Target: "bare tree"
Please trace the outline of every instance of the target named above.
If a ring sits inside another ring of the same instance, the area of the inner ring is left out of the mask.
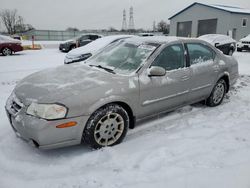
[[[108,31],[111,32],[117,32],[119,31],[115,28],[111,26],[112,27],[109,27]]]
[[[156,25],[156,21],[153,21],[153,30],[151,31],[155,32],[157,30]]]
[[[169,32],[169,28],[167,23],[166,22],[162,20],[163,21],[160,21],[157,25],[158,31],[160,32],[164,32],[162,33],[167,34]]]
[[[17,10],[16,9],[12,10],[7,9],[0,11],[0,19],[5,27],[8,33],[12,35],[16,33],[20,33],[34,29],[34,27],[32,25],[28,24],[24,24],[24,21],[23,17],[17,14]]]
[[[22,17],[17,15],[17,11],[16,9],[12,10],[6,9],[0,12],[0,17],[4,26],[6,27],[7,31],[9,34],[13,34],[16,33],[15,28],[15,27],[19,21],[20,22],[22,19],[23,21]]]

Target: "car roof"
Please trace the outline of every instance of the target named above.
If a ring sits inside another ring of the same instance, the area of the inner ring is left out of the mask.
[[[20,41],[12,38],[8,36],[4,35],[0,35],[0,43],[12,42],[16,43],[14,42],[20,43]]]
[[[103,36],[103,35],[95,33],[81,33],[83,34],[79,34],[78,37],[89,35]]]
[[[144,37],[136,36],[138,37],[134,37],[132,38],[126,39],[126,41],[139,44],[147,43],[164,44],[172,42],[183,41],[187,41],[192,42],[196,41],[197,42],[202,42],[204,41],[194,38],[177,37],[175,36],[152,36]]]

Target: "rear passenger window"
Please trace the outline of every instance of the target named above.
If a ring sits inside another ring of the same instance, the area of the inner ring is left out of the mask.
[[[90,35],[90,40],[94,40],[98,39],[99,36],[97,35]]]
[[[206,46],[201,44],[197,44],[193,43],[194,44],[187,44],[188,52],[189,50],[190,65],[191,65],[204,62],[211,60],[214,60],[215,54],[215,52],[213,50]]]
[[[152,64],[152,66],[159,66],[163,68],[168,71],[168,70],[172,70],[182,68],[185,66],[185,62],[184,49],[182,44],[176,44],[167,47],[161,51],[161,53],[157,56],[155,60]]]

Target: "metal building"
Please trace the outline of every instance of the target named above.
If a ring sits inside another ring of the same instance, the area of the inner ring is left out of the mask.
[[[223,5],[211,5],[200,3],[195,2],[186,8],[177,13],[169,18],[170,22],[170,35],[174,36],[191,37],[198,37],[205,34],[223,34],[228,35],[237,40],[238,40],[250,34],[250,10],[238,7],[227,6]]]

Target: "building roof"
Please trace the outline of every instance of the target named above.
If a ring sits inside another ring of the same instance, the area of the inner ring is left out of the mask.
[[[231,13],[240,14],[245,14],[250,15],[250,11],[249,9],[245,9],[240,7],[230,6],[223,5],[211,4],[207,4],[196,2],[194,3],[182,10],[177,13],[169,18],[169,20],[173,18],[190,8],[194,6],[195,5],[199,5],[212,8],[219,10],[224,11]]]

